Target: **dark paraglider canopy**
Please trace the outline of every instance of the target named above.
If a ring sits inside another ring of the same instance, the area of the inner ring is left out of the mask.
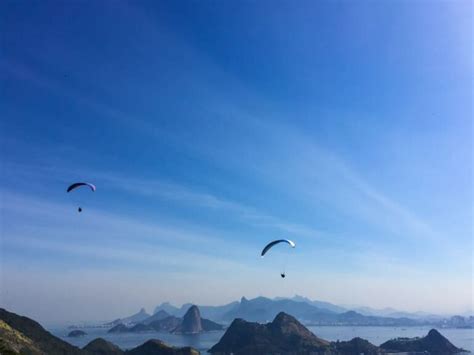
[[[75,183],[74,183],[67,188],[67,191],[68,193],[79,187],[84,186],[88,186],[94,193],[96,190],[96,186],[90,183],[84,182],[77,182]]]
[[[88,187],[90,188],[92,192],[94,192],[96,191],[96,187],[92,183],[84,182],[78,182],[71,184],[67,189],[67,193],[68,193],[80,187]],[[79,213],[82,212],[82,207],[79,206],[77,210]]]
[[[274,246],[281,243],[286,243],[290,245],[293,249],[296,246],[294,242],[290,240],[286,239],[279,239],[281,240],[276,240],[271,242],[265,246],[261,253],[261,255],[263,258],[265,254]]]

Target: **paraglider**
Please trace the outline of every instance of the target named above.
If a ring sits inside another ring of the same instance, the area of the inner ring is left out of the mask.
[[[263,258],[267,252],[271,249],[276,245],[281,243],[285,243],[289,245],[293,248],[295,248],[296,244],[292,241],[287,239],[279,239],[281,240],[276,240],[269,243],[264,247],[261,253],[261,257]],[[286,276],[285,270],[280,273],[281,278],[285,278]]]
[[[80,187],[89,187],[94,193],[96,190],[96,189],[95,185],[92,184],[87,182],[78,182],[71,184],[67,189],[67,193],[68,193]],[[78,211],[79,213],[82,212],[82,208],[80,207],[78,207]]]

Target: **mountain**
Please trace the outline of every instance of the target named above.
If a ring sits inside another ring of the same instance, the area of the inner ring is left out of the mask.
[[[331,351],[338,355],[351,355],[355,354],[374,355],[384,353],[381,349],[367,341],[361,338],[357,337],[349,341],[339,341],[331,343]]]
[[[241,298],[240,302],[233,302],[226,305],[215,307],[205,306],[207,307],[198,306],[202,317],[210,319],[214,321],[218,320],[224,323],[229,323],[238,317],[248,321],[265,322],[272,320],[279,312],[284,312],[292,315],[305,324],[318,325],[363,325],[386,326],[408,326],[425,324],[427,323],[420,320],[404,317],[395,317],[368,315],[353,311],[349,311],[342,307],[327,302],[319,301],[313,301],[302,296],[297,295],[291,298],[278,298],[272,299],[264,297],[258,297],[250,300],[244,297]],[[168,303],[164,303],[155,309],[156,312],[174,312],[170,314],[177,316],[182,316],[192,305],[186,304],[178,308],[173,306]],[[385,311],[394,311],[392,308]]]
[[[209,319],[215,321],[223,321],[222,315],[228,312],[232,309],[238,306],[239,302],[235,301],[228,304],[223,305],[219,306],[198,306],[200,310],[201,316]],[[183,317],[186,312],[192,304],[188,303],[184,304],[179,308],[174,306],[167,302],[165,302],[155,308],[155,314],[161,311],[167,312],[169,314],[179,317]]]
[[[155,320],[148,325],[154,329],[154,330],[159,331],[166,331],[170,332],[176,329],[181,323],[181,318],[178,318],[173,316],[169,316],[169,317],[159,320]]]
[[[25,353],[33,355],[43,355],[44,353],[35,345],[33,341],[20,332],[14,329],[2,320],[0,320],[0,354],[16,354]]]
[[[73,331],[69,332],[67,336],[70,337],[79,337],[87,335],[87,333],[81,330],[71,330]]]
[[[278,314],[272,322],[267,324],[263,324],[248,322],[242,319],[238,319],[234,320],[223,336],[220,341],[209,350],[210,354],[223,355],[232,354],[239,355],[254,354],[252,355],[296,353],[300,354],[313,352],[316,353],[322,353],[330,346],[328,342],[317,337],[313,334],[293,317],[282,312]]]
[[[341,314],[336,315],[333,320],[333,324],[340,325],[354,325],[361,326],[359,325],[367,326],[365,325],[380,326],[401,326],[399,325],[411,326],[419,324],[416,320],[405,318],[377,317],[379,316],[366,316],[354,311],[348,311]]]
[[[370,307],[366,307],[354,306],[349,308],[363,315],[368,316],[390,317],[393,318],[408,318],[417,320],[430,321],[438,321],[444,318],[443,316],[433,314],[424,312],[407,312],[394,309],[389,307],[381,309],[375,309]]]
[[[468,316],[464,325],[458,326],[448,318],[423,312],[404,312],[392,308],[376,309],[368,307],[350,306],[340,306],[327,302],[314,300],[298,295],[291,297],[277,297],[273,299],[263,297],[259,297],[249,300],[244,297],[239,301],[232,302],[221,306],[198,306],[202,317],[221,323],[229,323],[236,318],[242,318],[249,321],[257,321],[262,322],[271,320],[281,311],[294,315],[298,319],[306,324],[319,325],[371,325],[394,326],[429,325],[433,326],[474,328],[474,321]],[[177,317],[182,317],[192,304],[184,304],[180,307],[174,306],[167,302],[155,307],[155,313],[162,311]],[[335,315],[347,313],[352,311],[367,318],[359,317],[349,320],[350,313],[339,317]]]
[[[135,324],[143,321],[151,316],[151,315],[146,312],[144,308],[141,308],[139,312],[128,317],[120,319],[121,323],[126,324]]]
[[[90,355],[122,355],[125,353],[121,349],[114,344],[105,340],[101,338],[97,338],[86,345],[83,349],[85,351]]]
[[[192,305],[188,310],[184,316],[181,322],[173,331],[173,333],[192,334],[201,333],[201,332],[217,330],[222,330],[223,328],[221,325],[209,320],[202,318],[201,317],[199,308],[195,305]]]
[[[234,320],[229,318],[227,314],[239,306],[240,302],[235,301],[233,302],[219,306],[205,306],[199,305],[201,316],[215,321]],[[289,300],[297,302],[303,302],[313,306],[321,310],[327,310],[336,313],[341,313],[348,310],[345,308],[328,302],[320,301],[314,301],[300,295],[296,295],[290,298],[286,297],[277,297],[272,300],[267,298],[267,300],[278,302],[284,300]],[[156,307],[154,312],[163,311],[176,316],[182,317],[192,304],[184,304],[180,307],[173,306],[169,302],[165,302]],[[273,315],[268,319],[273,319],[274,315]]]
[[[219,324],[215,323],[209,319],[201,318],[201,313],[198,306],[192,305],[186,312],[183,318],[175,328],[171,330],[172,333],[181,334],[196,334],[209,331],[216,330],[222,330],[223,326]],[[169,317],[157,322],[159,323],[153,322],[152,324],[159,327],[163,327],[166,323],[175,322],[175,320],[180,318],[173,318]]]
[[[173,333],[194,334],[203,332],[204,328],[203,330],[199,308],[193,304],[188,310],[184,316],[181,323],[178,327],[173,330]]]
[[[136,355],[199,355],[199,351],[189,347],[177,348],[169,346],[158,340],[150,340],[138,347],[125,351],[122,350],[113,344],[100,338],[93,340],[82,349],[73,346],[63,341],[46,331],[40,324],[29,318],[20,316],[0,308],[0,354],[5,355],[115,355],[121,355],[125,354]]]
[[[154,314],[147,318],[140,322],[144,324],[149,324],[157,320],[161,320],[166,318],[170,316],[171,315],[167,312],[163,310],[158,310],[158,311],[154,313]]]
[[[195,334],[207,331],[223,330],[223,326],[210,320],[201,317],[199,308],[195,305],[191,305],[182,319],[174,316],[168,316],[161,318],[167,314],[161,310],[141,322],[135,324],[131,327],[128,327],[124,324],[120,323],[109,329],[108,333],[144,332],[149,331],[165,331],[183,334]]]
[[[204,330],[205,331],[213,331],[222,330],[225,328],[220,324],[216,323],[210,320],[203,318],[201,318],[201,321],[202,327]]]
[[[104,324],[104,326],[111,327],[113,327],[119,324],[133,325],[141,322],[150,317],[151,317],[151,315],[147,313],[145,309],[141,308],[138,312],[128,317],[115,319],[115,320]]]
[[[444,355],[461,353],[463,350],[456,347],[447,339],[443,336],[435,329],[431,329],[425,337],[419,338],[399,338],[388,341],[379,346],[389,352],[427,352],[431,355]]]
[[[182,316],[184,313],[185,312],[181,313],[181,311],[184,306],[184,305],[180,308],[176,307],[172,305],[168,302],[164,302],[156,307],[153,313],[155,314],[162,310],[171,315],[178,316]]]
[[[355,338],[349,341],[331,342],[318,338],[292,316],[281,311],[271,323],[263,324],[249,322],[242,319],[235,319],[217,344],[208,351],[213,354],[224,355],[232,354],[237,355],[307,355],[311,354],[330,355],[345,355],[360,354],[373,355],[393,353],[435,355],[448,355],[464,352],[452,344],[435,329],[430,330],[426,336],[421,338],[399,338],[388,341],[378,347],[361,338]],[[179,348],[171,347],[158,340],[151,340],[133,349],[124,351],[111,343],[99,338],[92,341],[82,349],[73,346],[52,335],[34,320],[0,309],[0,354],[5,355],[110,355],[199,355],[198,351],[189,347]],[[143,327],[154,329],[158,321],[162,327],[165,323],[170,327],[178,323],[181,331],[193,333],[204,330],[216,323],[201,318],[198,306],[190,306],[183,320],[172,316],[147,324],[139,323]],[[350,318],[363,316],[355,312],[344,312]],[[120,329],[130,329],[122,324]]]
[[[238,306],[232,309],[221,317],[224,319],[229,320],[240,318],[250,321],[256,321],[265,322],[271,320],[280,312],[288,313],[303,321],[308,321],[320,317],[324,318],[328,315],[335,315],[335,313],[328,310],[323,310],[313,306],[305,302],[297,302],[289,299],[273,300],[263,297],[258,297],[249,301],[243,296]]]
[[[338,313],[342,313],[347,311],[349,309],[327,302],[314,300],[310,300],[309,298],[303,296],[297,295],[294,296],[290,298],[281,297],[277,297],[273,300],[277,301],[287,299],[297,302],[304,302],[323,310],[328,310],[332,312]]]
[[[201,316],[208,319],[215,321],[221,321],[223,320],[222,315],[223,315],[238,306],[239,302],[235,301],[228,304],[223,305],[219,306],[199,306],[199,308],[201,312]]]
[[[433,327],[449,327],[474,328],[474,320],[470,311],[464,314],[466,324],[459,324],[448,317],[424,312],[405,312],[390,307],[379,309],[357,306],[343,306],[324,301],[312,300],[299,294],[292,297],[277,297],[273,299],[262,297],[248,300],[243,296],[241,300],[218,306],[198,306],[202,317],[216,322],[229,324],[234,318],[241,318],[251,321],[268,321],[281,311],[292,314],[298,319],[306,324],[317,325],[371,325],[396,326],[429,325]],[[165,301],[154,309],[154,314],[162,311],[177,317],[182,317],[193,304],[187,303],[177,307]],[[369,318],[355,319],[356,323],[351,323],[347,319],[335,317],[334,314],[342,314],[352,311]],[[245,312],[245,308],[250,306],[247,304],[241,305],[247,301],[255,304],[254,311]],[[106,325],[113,326],[125,322],[119,319]],[[302,302],[306,305],[294,305]],[[312,309],[304,308],[308,306],[314,307]],[[164,317],[161,313],[158,318]],[[152,322],[151,318],[147,323]],[[286,308],[281,308],[282,304]]]
[[[43,328],[40,324],[31,319],[12,313],[0,308],[0,319],[11,328],[16,330],[16,334],[20,336],[23,335],[26,342],[31,341],[32,345],[44,354],[51,355],[60,355],[69,354],[74,355],[82,353],[82,350],[65,342],[54,336]]]
[[[311,354],[338,355],[352,355],[356,354],[375,355],[393,353],[435,355],[446,355],[458,353],[462,351],[453,345],[436,330],[431,330],[426,337],[413,339],[401,338],[389,341],[378,347],[361,338],[355,338],[349,341],[329,342],[319,338],[311,332],[293,317],[283,312],[278,314],[271,323],[263,324],[251,322],[240,319],[234,320],[219,342],[208,351],[212,354],[219,355],[244,355],[248,354],[259,355],[307,355]],[[346,312],[351,317],[358,316],[358,312]]]
[[[125,354],[130,355],[200,355],[199,351],[196,350],[190,347],[186,347],[180,348],[171,347],[162,342],[158,340],[149,340],[142,345],[135,348],[126,352]]]

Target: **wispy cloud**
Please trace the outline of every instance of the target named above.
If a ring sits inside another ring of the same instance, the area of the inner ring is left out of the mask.
[[[69,164],[65,161],[62,167],[54,166],[37,166],[33,167],[7,163],[9,170],[13,172],[11,177],[16,179],[21,178],[26,181],[35,179],[39,185],[49,180],[53,174],[54,178],[72,176],[87,176],[91,178],[98,184],[110,189],[147,198],[172,201],[195,208],[203,208],[240,219],[241,223],[255,226],[266,227],[278,230],[282,233],[310,238],[316,238],[326,236],[327,234],[309,226],[270,215],[246,204],[218,196],[210,192],[169,181],[155,178],[151,179],[126,175],[113,171],[100,171],[77,167],[63,168]]]
[[[97,242],[105,241],[117,243],[121,241],[126,241],[133,243],[146,242],[150,245],[154,243],[172,244],[186,246],[193,244],[200,244],[204,247],[232,245],[232,240],[224,240],[220,234],[210,230],[206,230],[201,227],[194,227],[189,223],[180,227],[169,224],[162,220],[155,220],[154,224],[145,219],[141,220],[96,209],[89,207],[87,217],[81,218],[70,205],[22,194],[2,191],[3,199],[1,210],[4,216],[12,216],[12,219],[5,219],[3,224],[4,232],[3,237],[15,239],[8,232],[26,228],[33,231],[45,228],[53,235],[67,233],[65,237],[69,235],[81,240],[98,238]],[[19,223],[22,219],[30,222],[25,225]]]
[[[302,133],[287,125],[257,120],[258,125],[248,122],[253,129],[261,128],[268,136],[286,142],[281,147],[269,141],[264,142],[273,147],[274,159],[268,159],[264,156],[258,157],[257,172],[267,183],[275,184],[279,189],[293,192],[296,198],[309,203],[323,201],[337,211],[344,211],[344,214],[361,219],[370,225],[379,225],[388,233],[396,233],[402,238],[415,239],[419,238],[436,242],[450,242],[447,238],[437,231],[425,220],[405,206],[377,188],[346,162],[335,154],[320,146],[306,133]]]

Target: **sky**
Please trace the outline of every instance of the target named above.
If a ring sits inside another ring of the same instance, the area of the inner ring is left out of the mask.
[[[245,297],[299,295],[344,305],[360,305],[447,314],[473,311],[473,248],[472,3],[468,1],[192,1],[7,1],[0,4],[2,42],[1,69],[1,175],[0,306],[47,324],[116,319],[144,307],[150,312],[161,302],[219,305]],[[296,242],[295,250],[281,248],[262,260],[258,254],[268,241],[286,237]],[[66,187],[77,180],[96,184],[96,193],[81,188],[68,195]],[[287,278],[279,277],[284,262]]]

